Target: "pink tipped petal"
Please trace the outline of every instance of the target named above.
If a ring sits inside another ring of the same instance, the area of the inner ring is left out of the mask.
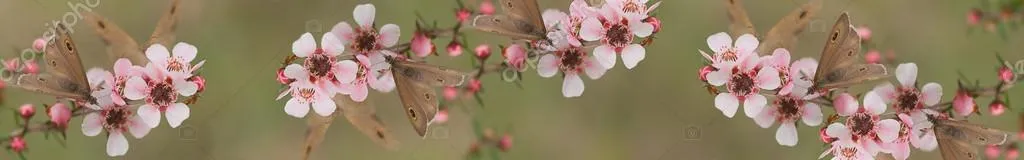
[[[745,114],[749,117],[753,118],[754,117],[763,110],[764,107],[767,103],[767,99],[763,96],[759,94],[753,94],[751,95],[746,97],[745,101],[744,102],[744,108]]]
[[[622,60],[624,64],[627,69],[631,69],[635,67],[640,61],[644,60],[645,56],[645,48],[639,44],[632,44],[623,49],[621,56],[622,56]]]
[[[99,114],[97,113],[88,113],[84,118],[81,126],[83,134],[87,136],[95,136],[97,135],[103,130],[102,121]]]
[[[154,106],[147,104],[143,104],[138,108],[137,113],[139,117],[143,120],[139,122],[141,122],[152,128],[158,127],[162,116],[160,110]]]
[[[133,66],[130,60],[126,58],[119,58],[115,63],[113,69],[115,73],[123,74],[128,73],[130,74],[133,70],[132,66]]]
[[[375,6],[372,4],[362,4],[356,6],[353,12],[353,15],[355,20],[361,27],[366,28],[371,28],[373,24],[375,17]]]
[[[198,86],[196,83],[192,82],[185,81],[184,79],[179,79],[174,81],[175,88],[180,95],[185,96],[191,96],[198,92]]]
[[[738,68],[742,71],[750,71],[756,68],[760,65],[760,60],[761,58],[756,54],[747,54],[745,55],[740,55],[739,60]],[[767,67],[770,68],[772,67]]]
[[[588,18],[582,22],[580,30],[580,38],[587,41],[595,41],[599,40],[603,37],[604,27],[603,29],[603,24],[596,18]]]
[[[172,128],[176,128],[181,125],[182,122],[190,117],[190,110],[187,105],[186,105],[182,103],[177,103],[170,105],[166,110],[166,118],[169,124]],[[308,108],[306,108],[306,112],[308,112]]]
[[[355,36],[354,29],[346,22],[340,22],[333,26],[331,31],[328,33],[331,33],[339,39],[342,44],[348,44],[350,43],[354,40]]]
[[[116,132],[110,132],[108,136],[106,147],[106,151],[108,155],[112,157],[124,155],[128,151],[129,145],[125,136],[119,131],[114,131]]]
[[[775,136],[776,139],[779,144],[785,146],[791,146],[789,147],[795,146],[798,142],[798,137],[796,128],[794,123],[782,123],[778,129]]]
[[[781,82],[778,71],[773,67],[764,67],[758,72],[757,77],[757,86],[763,89],[770,90],[777,89],[780,85]]]
[[[808,125],[809,126],[817,126],[821,124],[823,119],[823,115],[820,108],[817,104],[813,103],[808,103],[803,106],[802,114],[801,112],[801,118],[804,124]]]
[[[586,68],[584,68],[584,70],[588,77],[592,79],[597,79],[603,76],[603,74],[609,69],[605,69],[603,66],[599,65],[601,64],[593,63],[595,60],[592,56],[591,59],[589,63],[584,64]]]
[[[918,69],[916,64],[914,63],[905,63],[899,65],[896,70],[896,75],[897,79],[903,87],[912,88],[916,82],[917,75],[917,71]]]
[[[774,107],[768,107],[770,108],[765,108],[762,112],[757,115],[759,116],[754,117],[754,120],[757,125],[762,128],[767,128],[774,124],[776,120],[776,114],[775,116],[776,108]]]
[[[885,103],[881,98],[880,96],[873,92],[869,92],[864,95],[864,108],[867,112],[872,114],[873,115],[879,115],[885,112],[886,108],[886,104]]]
[[[653,33],[654,29],[654,25],[647,23],[643,23],[639,21],[635,21],[631,23],[630,24],[630,30],[632,30],[634,35],[638,37],[645,37],[649,36]]]
[[[735,114],[738,109],[739,104],[739,100],[734,96],[728,93],[720,93],[716,96],[715,101],[715,107],[720,110],[723,114],[729,118],[732,118]]]
[[[772,55],[772,59],[769,61],[772,65],[777,66],[786,66],[791,62],[789,62],[791,58],[790,55],[789,51],[784,48],[779,48],[775,49]]]
[[[936,83],[929,83],[925,85],[924,85],[922,89],[922,92],[924,100],[925,105],[931,106],[939,103],[943,94],[941,85],[940,85]]]
[[[151,128],[148,124],[144,123],[140,116],[133,116],[131,121],[129,123],[128,130],[136,139],[140,139],[147,135],[150,131],[152,127]]]
[[[910,150],[909,145],[905,142],[903,143],[890,143],[891,147],[888,147],[893,157],[898,160],[904,160],[908,159],[910,154]]]
[[[737,39],[734,46],[737,48],[738,54],[743,55],[752,53],[755,51],[759,44],[759,42],[755,36],[750,34],[744,34],[737,38]]]
[[[166,62],[166,60],[170,55],[170,53],[168,53],[168,49],[164,46],[159,44],[154,44],[147,48],[145,52],[148,59],[152,62]]]
[[[559,66],[558,61],[559,57],[551,54],[547,54],[547,55],[542,56],[537,65],[537,70],[539,75],[543,77],[551,77],[555,75],[558,71],[559,70]]]
[[[181,58],[184,62],[191,62],[196,56],[198,51],[196,47],[190,44],[183,42],[178,42],[174,47],[172,51],[173,56]]]
[[[140,100],[146,97],[147,84],[141,77],[132,77],[126,82],[126,86],[124,90],[124,97],[133,100]]]
[[[329,116],[335,112],[337,108],[334,101],[332,99],[328,98],[321,98],[319,101],[313,102],[312,106],[314,111],[320,116]]]
[[[597,61],[600,64],[606,68],[610,69],[614,67],[615,66],[617,57],[616,58],[616,53],[615,49],[611,46],[607,45],[600,45],[594,49],[594,54],[593,52],[594,57]]]
[[[340,61],[336,63],[339,69],[339,73],[335,73],[336,77],[341,83],[346,84],[350,83],[354,81],[357,75],[358,69],[360,69],[357,63],[351,60],[343,60],[345,61]]]
[[[836,112],[841,116],[847,116],[851,115],[857,111],[859,107],[859,105],[856,99],[851,95],[847,93],[843,93],[838,96],[837,96],[833,102],[836,108]]]
[[[778,95],[787,95],[792,94],[797,97],[802,97],[804,96],[802,95],[806,93],[799,93],[793,94],[792,91],[794,87],[794,84],[792,83],[787,83],[783,85],[779,88]]]
[[[708,37],[706,41],[709,47],[713,52],[717,54],[725,52],[727,48],[732,48],[733,44],[732,37],[725,32],[719,32]]]
[[[287,114],[297,118],[302,118],[308,113],[309,109],[309,104],[300,102],[299,98],[295,97],[292,97],[287,103],[285,107],[285,111]]]
[[[567,18],[567,14],[563,12],[556,9],[548,9],[543,12],[542,17],[544,24],[546,28],[552,28],[557,24],[563,20]]]
[[[730,78],[732,74],[731,71],[733,70],[729,69],[721,69],[717,71],[713,71],[707,74],[707,79],[709,84],[716,86],[721,86],[725,84]]]
[[[898,97],[896,89],[894,85],[890,83],[882,83],[875,87],[872,91],[879,95],[884,102],[887,103],[894,103],[896,97],[897,98]]]
[[[850,130],[844,125],[840,123],[831,123],[826,129],[826,134],[827,136],[839,138],[841,140],[850,140],[851,136],[850,134]]]
[[[568,98],[581,96],[585,88],[582,80],[577,73],[566,73],[566,74],[563,81],[562,92],[564,96]]]
[[[878,122],[878,126],[877,127],[876,132],[878,136],[882,141],[884,143],[889,143],[895,140],[899,135],[901,124],[897,121],[893,119],[886,119]]]
[[[302,65],[296,64],[290,64],[285,68],[284,73],[286,77],[295,79],[302,80],[308,79],[309,76],[307,71]]]
[[[390,47],[395,45],[398,41],[400,37],[401,31],[400,33],[400,28],[398,25],[392,24],[386,24],[381,28],[380,33],[380,42],[386,47]]]
[[[358,102],[362,102],[365,101],[368,96],[368,89],[365,84],[356,84],[353,89],[351,95],[350,93],[350,98],[354,101]]]
[[[343,53],[345,49],[345,47],[341,40],[331,32],[328,32],[323,35],[322,34],[321,43],[321,47],[327,55],[335,56],[339,55]]]
[[[306,33],[302,34],[299,39],[294,42],[292,46],[293,54],[299,57],[307,57],[314,53],[317,48],[317,45],[315,40],[311,33]],[[152,57],[151,60],[152,62]]]

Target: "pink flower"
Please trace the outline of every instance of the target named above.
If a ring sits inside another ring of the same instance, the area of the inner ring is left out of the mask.
[[[1007,159],[1018,159],[1020,155],[1019,156],[1019,151],[1016,146],[1016,145],[1011,144],[1011,146],[1007,148],[1006,154],[1005,157]]]
[[[913,119],[910,115],[904,114],[898,114],[897,117],[901,125],[900,125],[897,138],[893,142],[889,143],[882,143],[881,146],[884,152],[889,153],[895,158],[900,160],[904,160],[908,158],[910,153],[910,144],[912,138],[920,138],[918,137],[913,137],[912,132],[914,128],[915,123]]]
[[[577,97],[581,95],[584,90],[584,84],[579,74],[584,73],[592,79],[599,79],[608,69],[595,62],[596,59],[589,57],[582,47],[565,42],[566,39],[560,39],[555,42],[557,50],[554,53],[543,55],[538,62],[537,66],[537,70],[540,76],[545,77],[552,77],[561,70],[564,74],[563,78],[562,91],[564,97]]]
[[[872,155],[882,150],[882,144],[895,142],[899,136],[901,129],[901,123],[896,120],[890,119],[881,120],[879,115],[885,112],[886,107],[880,96],[873,91],[865,94],[864,99],[864,104],[860,105],[851,95],[844,93],[838,96],[834,102],[837,113],[841,116],[847,116],[845,123],[835,123],[829,126],[829,130],[828,134],[833,137],[839,137],[841,141],[851,141],[865,149]]]
[[[107,138],[106,151],[109,156],[119,156],[124,155],[128,150],[129,144],[123,132],[130,132],[135,138],[140,139],[149,133],[151,128],[149,124],[143,120],[142,116],[132,112],[128,106],[102,102],[98,100],[99,104],[89,104],[84,106],[97,111],[86,115],[81,126],[83,134],[87,136],[94,136],[99,135],[101,131],[107,130]]]
[[[881,62],[881,54],[879,51],[875,50],[869,50],[869,51],[865,53],[865,57],[864,58],[867,63],[873,64],[877,64]]]
[[[491,52],[491,51],[488,45],[484,44],[480,44],[482,45],[479,45],[474,49],[476,54],[477,58],[481,60],[485,60],[490,56]]]
[[[781,95],[772,103],[770,107],[764,108],[754,119],[757,124],[763,128],[767,128],[777,121],[781,126],[777,129],[775,137],[779,144],[785,146],[795,146],[799,139],[797,134],[796,123],[798,120],[809,126],[818,126],[822,121],[823,116],[820,107],[816,104],[807,100],[815,98],[817,96],[805,96],[804,94],[806,89],[796,89],[804,92],[791,92],[785,95]]]
[[[737,43],[742,49],[730,48],[726,47],[731,41],[725,33],[721,33],[710,36],[708,41],[712,49],[716,52],[712,65],[719,70],[709,73],[707,76],[708,83],[715,86],[719,86],[726,85],[728,92],[719,93],[715,99],[715,107],[721,111],[726,116],[730,118],[734,116],[741,102],[743,103],[745,115],[752,118],[762,111],[763,107],[767,104],[767,99],[758,93],[761,89],[770,90],[776,89],[780,87],[781,81],[778,70],[774,67],[760,67],[761,59],[757,54],[752,54],[753,48],[756,48],[757,43],[753,36],[744,35],[740,37]],[[731,56],[741,56],[739,57],[729,57]]]
[[[29,104],[23,104],[18,110],[19,115],[24,119],[27,120],[34,116],[35,112],[33,105]]]
[[[24,138],[20,136],[15,136],[17,137],[12,137],[11,140],[9,148],[13,151],[17,153],[21,153],[26,148],[27,144],[24,139]]]
[[[147,57],[150,61],[153,64],[157,67],[165,70],[170,75],[174,77],[187,77],[191,76],[194,69],[191,63],[196,57],[197,51],[197,47],[186,43],[182,42],[175,45],[172,51],[168,52],[167,48],[159,44],[155,44],[149,47],[145,52]]]
[[[126,103],[123,95],[126,83],[131,77],[141,76],[143,68],[133,65],[127,58],[119,58],[114,65],[114,72],[113,74],[108,71],[98,68],[90,69],[86,74],[91,87],[93,89],[92,93],[93,97],[97,97],[99,100],[108,101],[120,105],[125,105]]]
[[[480,12],[485,15],[490,15],[494,13],[495,11],[494,5],[489,1],[483,1],[480,3],[479,10]]]
[[[19,69],[20,63],[19,59],[17,58],[10,58],[12,59],[5,60],[3,61],[4,69],[4,70],[9,71],[16,71]]]
[[[1013,82],[1015,78],[1015,73],[1010,68],[1006,66],[1003,66],[999,68],[998,73],[999,79],[1005,83],[1013,83]]]
[[[507,152],[512,146],[512,138],[511,136],[506,134],[507,135],[502,136],[500,140],[499,139],[498,148],[503,152]]]
[[[331,32],[345,45],[354,53],[366,55],[373,54],[383,54],[387,47],[391,47],[398,43],[400,36],[400,27],[394,24],[386,24],[378,30],[374,29],[374,22],[376,10],[374,4],[362,4],[356,6],[353,12],[354,19],[358,25],[356,28],[352,28],[347,22],[340,22],[333,27]]]
[[[448,121],[448,114],[449,114],[447,109],[442,109],[437,112],[432,121],[431,119],[432,124],[433,122],[440,123],[444,123]]]
[[[203,92],[205,89],[205,78],[201,77],[203,76],[193,76],[188,78],[187,81],[195,83],[197,86],[197,92]]]
[[[872,34],[872,30],[866,26],[862,26],[856,28],[857,35],[863,40],[866,41],[871,39]]]
[[[979,23],[983,15],[982,11],[979,9],[972,9],[972,10],[968,12],[967,19],[967,23],[970,25],[975,25]]]
[[[339,85],[350,82],[355,78],[351,75],[345,75],[339,73],[347,71],[351,72],[355,70],[355,63],[351,61],[338,61],[337,56],[341,55],[345,49],[339,40],[329,32],[324,34],[321,39],[319,49],[311,33],[305,33],[297,40],[293,44],[293,52],[297,57],[306,58],[301,65],[295,64],[287,66],[285,70],[285,76],[296,81],[306,81],[311,83],[317,91],[329,95],[327,98],[331,98],[334,94],[338,93],[337,89]]]
[[[643,20],[643,22],[651,24],[654,28],[653,32],[651,33],[658,33],[661,29],[661,21],[655,17],[653,16],[652,16]]]
[[[194,83],[186,81],[184,77],[177,77],[151,62],[144,70],[144,76],[131,77],[125,84],[124,97],[133,100],[145,100],[145,104],[141,105],[138,110],[139,116],[148,124],[150,128],[154,128],[159,125],[161,117],[160,113],[165,113],[168,124],[173,128],[178,127],[183,121],[189,117],[190,111],[187,105],[178,101],[178,96],[191,96],[197,92],[198,86]]]
[[[645,4],[650,0],[608,0],[602,8],[611,8],[631,20],[636,19],[645,19],[649,16],[648,14],[659,6],[661,2],[657,2],[649,7]]]
[[[743,57],[747,55],[756,55],[755,51],[759,43],[756,37],[750,34],[745,34],[737,38],[734,45],[732,37],[724,32],[719,32],[708,37],[706,41],[713,54],[709,55],[701,50],[701,52],[705,59],[711,62],[713,66],[720,70],[724,68],[719,66],[730,66],[736,63]],[[720,77],[724,79],[728,77]]]
[[[995,159],[999,157],[1001,153],[1000,153],[1002,149],[997,145],[988,145],[985,147],[985,151],[986,157],[988,157],[990,159]]]
[[[37,63],[34,61],[25,61],[24,63],[24,67],[22,71],[25,73],[31,74],[35,74],[39,73],[39,69]]]
[[[832,137],[836,137],[837,139],[831,143],[829,148],[825,152],[826,154],[821,155],[820,159],[827,154],[831,154],[834,156],[831,160],[853,160],[874,159],[874,153],[870,152],[867,148],[855,141],[850,134],[850,130],[841,124],[839,123],[833,123],[827,127],[826,134]]]
[[[66,128],[69,121],[71,117],[71,112],[67,106],[62,103],[56,103],[48,109],[47,114],[50,118],[50,122],[51,122],[60,128]]]
[[[716,70],[714,67],[710,66],[704,66],[699,70],[699,74],[698,77],[701,81],[706,82],[707,82],[707,75],[712,72]]]
[[[954,98],[953,103],[953,108],[955,112],[958,116],[967,116],[974,112],[976,107],[974,99],[967,89],[959,88]]]
[[[458,9],[456,12],[456,20],[459,22],[465,22],[471,15],[470,11],[466,9]]]
[[[938,147],[937,140],[933,128],[932,130],[933,125],[929,119],[929,116],[935,116],[940,117],[945,115],[930,109],[925,109],[920,112],[911,113],[909,122],[914,122],[907,126],[911,126],[909,139],[911,144],[916,148],[920,149],[924,151],[929,151],[933,150]]]
[[[390,92],[395,86],[393,76],[388,72],[384,72],[391,67],[380,53],[369,57],[362,55],[356,55],[357,63],[350,60],[343,61],[343,62],[355,64],[350,66],[351,69],[345,69],[340,73],[347,77],[354,77],[350,83],[344,83],[340,85],[340,91],[345,94],[349,94],[351,99],[358,102],[362,102],[367,98],[368,92],[368,87],[381,92]]]
[[[885,103],[893,105],[892,107],[895,108],[897,113],[907,113],[918,112],[922,109],[928,106],[932,106],[938,104],[942,95],[942,86],[934,82],[925,84],[921,89],[916,88],[917,69],[917,65],[913,63],[905,63],[898,66],[896,70],[896,76],[900,86],[896,87],[892,84],[888,83],[882,84],[874,88],[873,91],[879,94]]]
[[[778,93],[780,95],[790,94],[795,88],[800,87],[805,90],[811,86],[812,80],[817,68],[817,61],[811,58],[803,58],[790,64],[790,54],[785,48],[779,48],[774,50],[772,55],[762,58],[762,65],[774,68],[780,73],[779,75],[781,87]],[[812,96],[811,94],[806,96]]]
[[[605,68],[613,68],[616,63],[616,55],[621,55],[625,66],[630,70],[645,58],[645,50],[642,45],[633,43],[634,37],[646,37],[652,34],[654,29],[653,25],[641,22],[645,17],[633,16],[622,11],[624,6],[615,5],[614,0],[608,2],[599,12],[600,16],[592,17],[588,18],[583,21],[580,31],[580,36],[583,40],[590,41],[600,41],[601,45],[598,46],[593,50],[595,59]],[[635,2],[631,0],[627,2]]]
[[[414,35],[411,44],[411,51],[418,57],[425,57],[433,53],[434,49],[434,45],[431,40],[426,34],[420,33],[414,33]]]
[[[285,68],[280,68],[279,70],[278,68],[277,76],[276,80],[280,83],[286,85],[288,85],[294,81],[296,81],[295,80],[286,76],[284,72]]]
[[[513,44],[503,49],[502,55],[505,59],[505,63],[511,68],[519,72],[522,72],[526,70],[526,60],[527,54],[525,49],[521,45],[517,44]]]
[[[38,38],[34,40],[33,43],[32,47],[35,52],[43,52],[48,42],[47,43],[47,39],[43,38]]]
[[[992,116],[998,116],[1004,113],[1006,113],[1005,112],[1007,108],[1005,104],[1000,100],[994,100],[989,106],[989,110]]]
[[[471,93],[475,93],[479,92],[482,88],[482,81],[478,80],[480,79],[469,79],[469,83],[466,89]]]
[[[446,50],[449,54],[449,56],[456,57],[454,56],[458,56],[462,54],[462,48],[461,44],[456,41],[452,41],[447,45]]]
[[[450,86],[448,87],[444,87],[443,92],[444,98],[449,101],[454,100],[457,98],[458,94],[458,89],[454,87],[450,87]]]

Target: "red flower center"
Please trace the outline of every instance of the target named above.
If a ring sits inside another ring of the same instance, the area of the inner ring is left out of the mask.
[[[749,72],[747,73],[737,73],[733,74],[733,77],[729,80],[728,88],[730,92],[736,95],[748,95],[752,93],[756,93],[760,90],[755,86],[754,76],[755,72]]]
[[[168,106],[175,101],[177,97],[175,93],[176,91],[173,86],[170,78],[163,81],[160,81],[153,85],[150,91],[148,96],[149,100],[152,104],[156,104],[162,110],[167,106]]]
[[[571,47],[567,49],[563,49],[560,53],[559,51],[560,57],[560,63],[561,61],[560,69],[564,71],[578,71],[583,68],[583,64],[586,54],[581,48],[577,47]]]
[[[612,24],[606,27],[607,31],[605,32],[606,42],[616,48],[621,48],[632,43],[634,37],[630,31],[628,26],[625,24],[628,22],[624,19],[619,23]]]
[[[897,89],[898,95],[894,108],[900,113],[907,113],[919,108],[924,107],[920,100],[922,95],[921,92],[913,88],[907,88],[905,89],[901,87]]]
[[[878,116],[872,116],[865,112],[860,112],[852,115],[847,119],[846,124],[850,128],[854,138],[862,138],[873,139],[875,136],[874,130],[875,124],[878,120]]]
[[[791,120],[790,121],[798,119],[801,115],[803,107],[804,101],[796,97],[790,96],[781,96],[773,103],[777,108],[777,121]]]
[[[379,49],[377,45],[378,35],[375,30],[369,29],[366,30],[358,29],[352,47],[357,53],[366,54],[372,51]]]
[[[129,120],[133,113],[128,107],[122,106],[114,106],[106,110],[102,110],[100,113],[103,118],[104,116],[103,126],[106,130],[110,131],[117,130],[122,130],[126,127]]]
[[[315,82],[318,78],[330,78],[335,76],[331,71],[333,67],[335,57],[332,57],[325,54],[322,49],[318,49],[310,57],[305,60],[304,64],[308,70],[311,76],[310,80]]]
[[[182,60],[177,58],[178,57],[172,57],[168,59],[167,64],[167,68],[165,68],[169,71],[180,72],[184,72],[186,67],[185,68],[186,64],[182,63],[183,62]]]

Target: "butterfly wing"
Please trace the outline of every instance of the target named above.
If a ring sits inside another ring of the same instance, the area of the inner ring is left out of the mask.
[[[979,159],[977,151],[975,147],[963,141],[953,139],[949,139],[937,138],[939,148],[942,156],[944,160],[972,160]]]
[[[537,40],[544,39],[546,34],[542,26],[543,23],[533,23],[528,20],[516,18],[508,15],[479,15],[474,18],[472,25],[475,28],[483,31],[490,32],[500,35],[509,37],[518,40]]]
[[[468,75],[462,72],[444,67],[417,62],[401,61],[396,62],[401,69],[400,73],[411,81],[423,83],[433,86],[459,86],[463,84]]]
[[[540,24],[544,24],[541,13],[539,9],[539,6],[536,0],[500,0],[502,7],[505,11],[507,15],[519,19],[523,19],[533,24],[537,24],[535,29],[545,32],[543,26],[540,26]]]
[[[340,109],[340,111],[351,124],[354,127],[362,133],[367,136],[376,143],[388,149],[397,149],[398,141],[391,135],[393,135],[383,122],[378,117],[376,114],[375,108],[366,101],[360,102],[353,101],[349,96],[336,96],[334,99]]]
[[[84,15],[84,19],[93,27],[95,32],[100,36],[103,41],[107,46],[108,54],[111,59],[127,58],[134,64],[146,64],[148,61],[138,43],[117,25],[98,14],[91,12],[86,12]]]
[[[414,129],[421,137],[425,136],[430,122],[434,117],[438,110],[438,103],[436,100],[436,94],[434,90],[423,82],[412,80],[417,77],[411,77],[406,75],[417,75],[422,73],[408,73],[411,72],[419,72],[400,65],[392,65],[392,72],[403,107]]]
[[[777,48],[784,48],[792,50],[794,45],[797,41],[797,37],[805,30],[809,23],[819,12],[822,7],[822,0],[811,0],[811,1],[792,11],[787,15],[778,21],[764,36],[764,40],[758,47],[756,52],[763,55],[770,54]]]
[[[837,20],[830,33],[825,45],[824,49],[821,54],[821,58],[816,73],[814,80],[816,86],[815,89],[830,89],[821,86],[836,86],[831,83],[844,82],[846,81],[840,78],[852,78],[850,77],[835,77],[838,75],[844,75],[849,73],[833,73],[852,65],[856,62],[860,49],[861,41],[851,24],[848,14],[843,13]]]
[[[834,88],[841,88],[853,85],[866,81],[881,79],[887,77],[887,70],[884,65],[878,64],[855,64],[845,68],[841,68],[825,74],[819,74],[825,76],[819,83],[818,87],[823,89]]]
[[[942,120],[936,128],[936,134],[941,134],[956,139],[963,140],[975,145],[998,145],[1006,142],[1009,134],[1003,131],[986,127],[976,124],[972,124],[965,121],[955,120]]]
[[[87,86],[81,86],[86,84],[79,84],[68,78],[63,76],[50,74],[25,74],[18,77],[16,85],[24,89],[31,91],[65,98],[78,99],[90,99],[90,95]]]
[[[72,39],[65,25],[59,23],[55,30],[55,35],[52,42],[47,43],[46,49],[44,53],[44,57],[49,73],[61,76],[61,78],[66,78],[71,83],[75,84],[76,90],[89,90],[88,82],[86,77],[84,71],[75,42]]]
[[[148,41],[146,46],[154,44],[161,44],[167,46],[171,45],[175,40],[175,36],[174,32],[176,28],[177,19],[179,18],[178,10],[181,0],[172,0],[171,5],[167,11],[162,15],[158,22],[154,31],[150,37]]]
[[[746,10],[743,6],[741,0],[727,0],[726,4],[727,6],[729,19],[731,23],[730,26],[730,35],[734,35],[737,36],[745,34],[750,34],[757,35],[756,31],[746,12]]]

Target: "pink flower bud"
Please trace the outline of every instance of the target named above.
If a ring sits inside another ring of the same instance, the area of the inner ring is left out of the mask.
[[[288,78],[284,73],[284,68],[280,68],[277,73],[277,81],[282,84],[287,85],[288,85],[294,81],[294,79]]]
[[[860,26],[862,27],[857,27],[856,30],[857,34],[861,39],[866,41],[871,39],[872,34],[872,30],[866,26]]]
[[[198,89],[197,88],[197,92],[203,92],[205,89],[205,78],[204,78],[201,76],[196,75],[189,78],[188,80],[196,84]]]
[[[460,9],[456,11],[456,18],[458,22],[464,22],[468,20],[471,15],[471,12],[465,9]]]
[[[456,41],[453,41],[447,45],[447,48],[446,48],[449,54],[449,56],[456,57],[454,56],[458,56],[462,54],[462,48],[461,44]]]
[[[446,109],[442,109],[437,112],[434,118],[434,120],[432,120],[432,124],[434,122],[439,123],[443,123],[447,122],[449,118],[448,114],[448,110]]]
[[[707,74],[714,71],[715,69],[714,67],[710,66],[705,66],[701,68],[699,72],[699,79],[703,81],[703,82],[707,82]]]
[[[482,86],[481,81],[478,79],[471,79],[467,88],[468,91],[472,93],[475,93],[480,91]]]
[[[47,110],[47,114],[50,118],[50,121],[54,124],[59,128],[66,128],[70,119],[71,115],[71,112],[67,106],[62,103],[56,103]]]
[[[975,106],[975,104],[974,99],[966,89],[959,89],[956,94],[953,100],[953,108],[956,114],[960,116],[965,116],[969,115],[974,112]]]
[[[444,87],[443,92],[444,98],[449,101],[454,100],[456,99],[458,95],[458,91],[457,88],[453,87]]]
[[[43,38],[38,38],[34,40],[33,43],[32,47],[35,52],[43,52],[44,49],[47,44],[47,40]]]
[[[1000,80],[1006,83],[1012,83],[1014,80],[1015,76],[1013,72],[1009,67],[1003,66],[1001,67],[1000,67],[998,71],[998,75]]]
[[[652,33],[657,33],[659,32],[661,28],[661,24],[660,20],[653,16],[651,16],[647,18],[642,21],[651,24],[654,28],[654,29]]]
[[[980,21],[983,15],[983,12],[979,9],[972,9],[972,10],[968,12],[967,19],[967,23],[970,25],[977,25]]]
[[[495,11],[494,5],[489,0],[487,1],[482,1],[482,2],[479,7],[479,10],[482,14],[489,15],[493,14]]]
[[[37,63],[33,61],[25,61],[24,63],[24,67],[23,72],[30,74],[34,74],[38,73],[39,69]]]
[[[877,64],[881,62],[881,57],[882,57],[880,52],[876,50],[869,50],[865,55],[864,57],[866,62],[872,64]]]
[[[1005,158],[1008,159],[1018,159],[1019,157],[1019,153],[1018,149],[1015,145],[1011,145],[1006,152]]]
[[[481,60],[486,60],[491,55],[491,51],[488,45],[484,44],[478,45],[475,49],[476,56]]]
[[[524,71],[526,66],[525,67],[526,57],[526,51],[521,45],[517,44],[513,44],[503,49],[502,55],[505,59],[505,61],[509,66],[517,71]]]
[[[503,152],[507,152],[512,146],[512,138],[510,135],[506,134],[507,135],[502,136],[500,140],[499,139],[498,148]]]
[[[994,159],[1000,156],[1001,149],[999,146],[995,145],[987,145],[985,148],[985,152],[987,158]]]
[[[11,58],[13,59],[5,60],[3,61],[4,69],[7,71],[17,71],[19,68],[20,63],[18,58]]]
[[[431,40],[427,35],[420,33],[414,33],[414,35],[411,44],[411,49],[414,54],[419,57],[425,57],[431,54],[434,50],[434,45]]]
[[[21,136],[17,136],[12,138],[10,144],[10,149],[17,153],[21,153],[26,147],[26,143],[22,137]]]
[[[836,138],[831,137],[827,135],[825,127],[822,127],[819,132],[819,136],[822,141],[822,142],[827,143],[831,143],[836,140]]]
[[[19,111],[19,115],[26,120],[31,118],[35,113],[34,107],[30,104],[25,104],[21,106],[18,111]]]
[[[1002,101],[998,100],[994,100],[989,106],[989,110],[992,116],[998,116],[1004,113],[1006,110],[1007,109],[1005,105]]]

